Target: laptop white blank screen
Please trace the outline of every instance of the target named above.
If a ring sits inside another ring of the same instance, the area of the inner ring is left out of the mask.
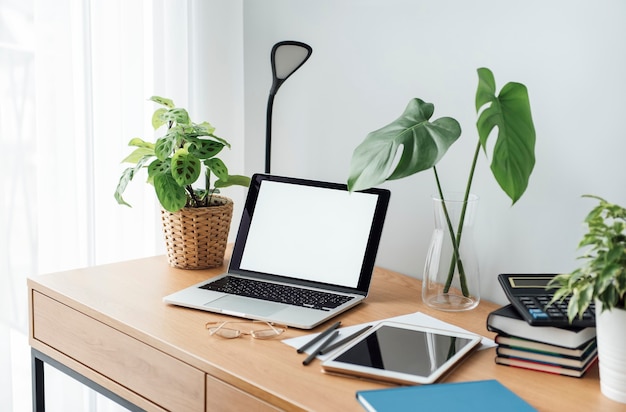
[[[302,279],[349,287],[357,287],[377,204],[378,196],[373,194],[291,184],[273,181],[262,181],[240,264],[241,269]]]

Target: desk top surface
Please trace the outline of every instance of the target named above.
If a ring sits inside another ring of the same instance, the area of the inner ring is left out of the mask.
[[[210,336],[204,326],[206,322],[233,319],[227,316],[167,305],[161,301],[164,296],[223,272],[224,268],[200,271],[176,269],[168,266],[165,256],[154,257],[34,277],[28,280],[31,287],[120,331],[245,391],[285,409],[324,410],[331,404],[334,410],[363,411],[355,397],[356,390],[383,388],[392,385],[324,374],[317,360],[307,366],[302,365],[303,355],[279,340],[257,340],[246,337],[229,340]],[[496,365],[494,361],[495,349],[491,348],[473,353],[442,381],[449,382],[489,379],[497,379],[539,410],[581,410],[624,411],[624,406],[605,397],[600,393],[597,364],[581,379],[566,377]],[[376,267],[369,296],[364,303],[311,331],[288,329],[280,338],[285,339],[320,331],[336,320],[341,320],[344,327],[419,311],[483,336],[493,338],[494,334],[486,330],[486,317],[499,305],[484,301],[473,311],[456,313],[436,311],[425,306],[421,300],[421,284],[419,280]]]

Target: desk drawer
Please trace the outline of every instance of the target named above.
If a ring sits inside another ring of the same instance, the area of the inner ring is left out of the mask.
[[[202,411],[205,406],[205,374],[198,370],[84,314],[68,307],[40,293],[33,291],[33,337],[83,364],[98,373],[166,409],[174,411]]]
[[[207,374],[207,388],[206,392],[207,396],[206,412],[212,412],[216,411],[225,412],[253,411],[258,412],[277,412],[281,410],[252,395],[245,392]]]

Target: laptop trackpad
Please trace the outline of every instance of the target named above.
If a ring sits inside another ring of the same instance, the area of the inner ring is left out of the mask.
[[[229,295],[211,302],[208,305],[212,307],[234,312],[245,314],[253,314],[259,316],[268,316],[285,308],[283,305],[276,303],[257,300],[236,296]]]

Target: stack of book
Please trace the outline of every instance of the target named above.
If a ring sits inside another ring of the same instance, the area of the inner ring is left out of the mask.
[[[579,328],[564,328],[545,326],[531,326],[521,317],[513,306],[508,305],[490,313],[487,320],[487,329],[497,333],[495,341],[497,345],[495,362],[504,365],[569,376],[576,377],[581,377],[597,359],[596,331],[595,327]]]

